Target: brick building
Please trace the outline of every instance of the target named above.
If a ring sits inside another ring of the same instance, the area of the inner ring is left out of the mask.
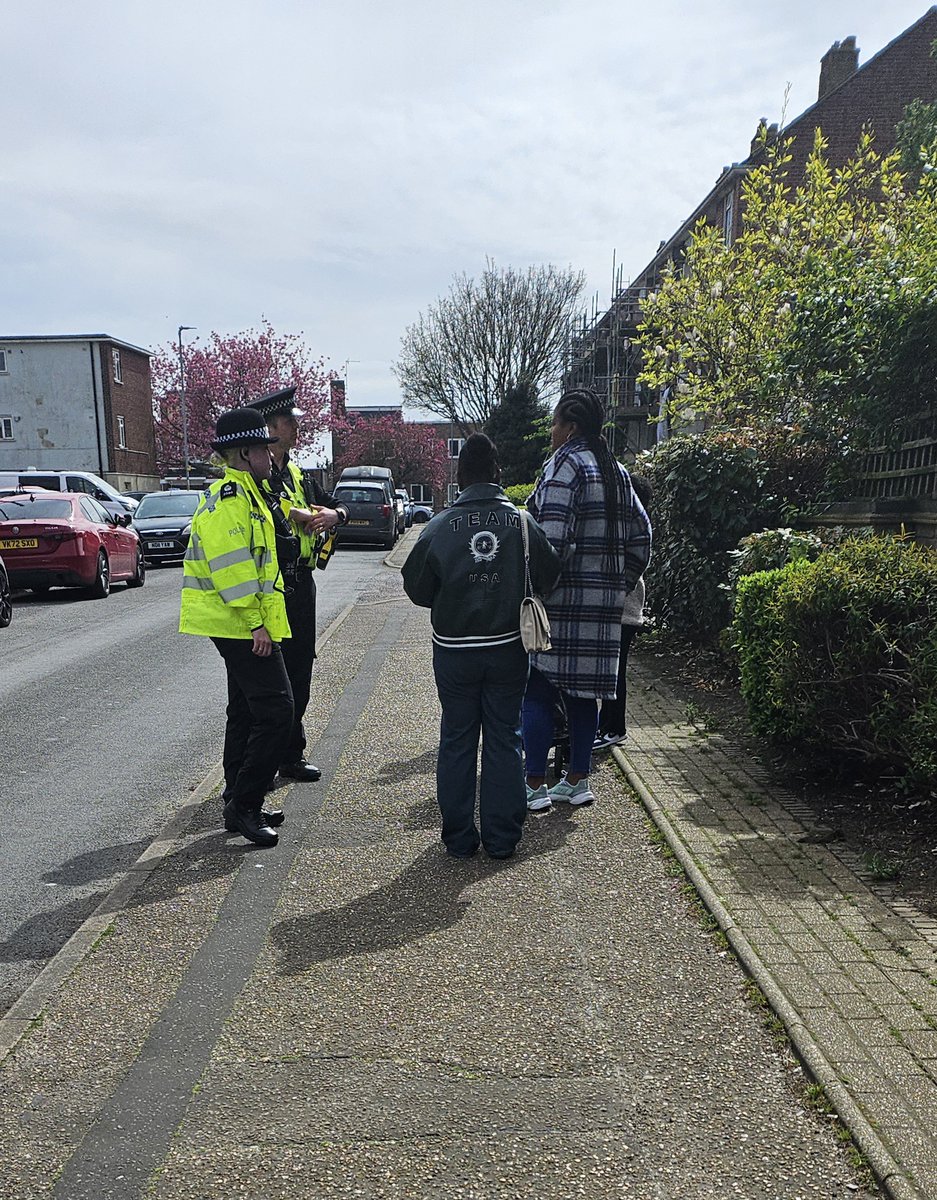
[[[99,475],[122,491],[158,488],[149,352],[105,334],[89,335],[39,335],[0,338],[0,469],[38,468],[87,470]]]
[[[457,459],[467,434],[475,431],[477,427],[472,423],[459,425],[440,418],[416,419],[406,422],[431,431],[446,445],[447,478],[442,488],[435,490],[425,479],[395,478],[395,486],[406,488],[414,502],[432,506],[436,512],[453,503],[458,490],[456,481]],[[333,415],[360,420],[375,419],[397,415],[403,416],[402,405],[356,406],[347,404],[343,381],[334,381],[339,387],[333,385],[332,404]],[[341,444],[333,434],[333,447],[336,459],[341,457]],[[371,465],[384,466],[381,461]]]
[[[746,175],[763,157],[759,136],[766,122],[759,121],[746,159],[725,167],[713,187],[676,231],[661,243],[655,255],[626,288],[619,285],[608,310],[585,321],[571,335],[565,386],[583,385],[593,387],[605,400],[615,419],[615,448],[618,455],[630,458],[656,441],[656,426],[649,421],[658,411],[658,397],[647,394],[637,382],[641,364],[635,343],[642,299],[659,285],[662,268],[672,260],[680,262],[697,222],[702,218],[721,229],[730,243],[741,232],[742,186]],[[930,51],[937,37],[937,10],[936,6],[860,67],[855,36],[833,44],[821,60],[817,102],[786,126],[783,136],[793,138],[788,182],[795,187],[803,180],[804,166],[813,146],[815,129],[820,128],[828,143],[827,158],[836,167],[854,155],[864,126],[872,128],[880,154],[894,149],[897,126],[907,105],[916,99],[937,101],[937,61]],[[769,140],[779,134],[776,125],[766,129]]]

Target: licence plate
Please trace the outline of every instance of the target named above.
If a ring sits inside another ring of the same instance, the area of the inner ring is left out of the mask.
[[[176,544],[172,541],[150,541],[147,548],[154,549],[173,549]]]
[[[366,519],[350,519],[347,523],[348,525],[361,526],[366,526],[371,523]]]
[[[38,538],[8,538],[6,539],[0,539],[0,549],[13,549],[38,548]]]

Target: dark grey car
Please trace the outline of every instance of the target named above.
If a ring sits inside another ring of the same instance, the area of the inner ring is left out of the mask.
[[[385,489],[380,483],[363,480],[341,482],[334,488],[334,496],[348,508],[349,520],[339,531],[338,543],[363,542],[379,543],[389,549],[394,545],[397,537],[397,507],[388,501]]]
[[[147,562],[154,563],[182,560],[188,545],[191,521],[202,495],[200,492],[180,490],[145,494],[133,516],[133,526],[139,535]]]

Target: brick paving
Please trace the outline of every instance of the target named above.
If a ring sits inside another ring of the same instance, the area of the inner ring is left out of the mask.
[[[653,676],[651,660],[636,661],[629,693],[629,738],[614,755],[719,920],[743,949],[743,958],[784,1018],[797,1049],[806,1057],[894,1196],[937,1198],[937,923],[871,876],[858,856],[840,844],[824,842],[807,805],[769,780],[765,770],[727,737],[689,722],[682,702]]]

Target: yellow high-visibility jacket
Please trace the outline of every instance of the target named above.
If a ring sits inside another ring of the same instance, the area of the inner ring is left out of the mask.
[[[291,459],[286,463],[287,469],[283,475],[284,494],[280,500],[281,507],[288,519],[293,508],[309,509],[302,484],[301,470]],[[315,558],[318,539],[317,535],[311,535],[295,522],[291,522],[292,531],[300,540],[300,560],[308,563]],[[263,486],[267,489],[266,482]]]
[[[273,520],[268,507],[250,473],[228,468],[223,478],[208,487],[193,518],[191,534],[183,565],[183,584],[179,630],[184,633],[215,637],[250,639],[253,630],[263,625],[275,642],[290,636],[282,582],[277,561]]]

